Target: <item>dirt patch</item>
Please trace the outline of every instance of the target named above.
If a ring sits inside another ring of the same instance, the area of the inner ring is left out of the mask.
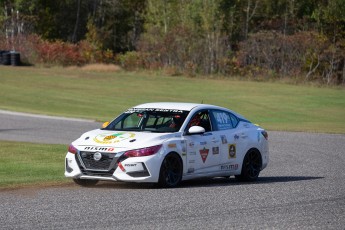
[[[8,194],[16,196],[25,197],[34,197],[38,195],[40,191],[50,189],[60,188],[76,190],[74,189],[96,189],[100,190],[105,189],[114,189],[121,190],[119,189],[127,190],[125,189],[136,190],[141,190],[148,189],[146,190],[154,189],[158,188],[156,184],[152,183],[133,183],[119,182],[101,181],[95,185],[86,187],[80,186],[71,181],[64,182],[56,182],[40,183],[24,185],[20,185],[11,187],[0,188],[0,195],[4,195]]]
[[[105,72],[116,72],[121,70],[121,67],[117,65],[111,64],[104,64],[99,63],[95,64],[89,64],[84,66],[78,67],[74,66],[70,67],[66,67],[69,69],[79,69],[83,71],[88,71]]]
[[[11,193],[12,195],[27,196],[33,196],[37,194],[37,192],[43,189],[53,188],[70,187],[75,187],[75,183],[68,181],[70,182],[61,182],[41,183],[24,185],[12,186],[10,187],[0,188],[0,193]]]

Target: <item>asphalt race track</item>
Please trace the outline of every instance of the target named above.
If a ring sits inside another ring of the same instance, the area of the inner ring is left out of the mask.
[[[69,182],[63,187],[31,188],[12,190],[0,190],[0,229],[345,229],[345,135],[319,134],[276,132],[270,131],[269,135],[270,145],[270,164],[260,175],[257,183],[239,183],[232,179],[219,178],[189,181],[174,189],[159,189],[151,185],[103,182],[91,188],[81,188]],[[91,121],[57,118],[42,116],[28,116],[22,114],[0,111],[0,139],[33,142],[68,144],[83,132],[100,126],[100,124]]]
[[[0,140],[18,141],[38,143],[59,144],[68,144],[79,137],[84,132],[101,127],[101,123],[97,123],[92,121],[80,119],[66,118],[47,116],[4,111],[5,110],[0,110]]]

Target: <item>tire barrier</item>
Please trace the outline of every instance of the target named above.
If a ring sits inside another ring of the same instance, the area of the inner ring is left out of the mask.
[[[10,55],[11,55],[10,59],[12,67],[13,66],[19,66],[20,64],[20,53],[16,52],[11,52]]]
[[[2,64],[5,65],[9,65],[11,64],[10,53],[11,52],[3,52],[2,55]]]
[[[0,65],[2,65],[2,56],[3,52],[4,52],[6,51],[0,50]]]
[[[18,52],[10,51],[0,50],[0,65],[6,65],[19,66],[21,64],[20,57],[20,53]]]

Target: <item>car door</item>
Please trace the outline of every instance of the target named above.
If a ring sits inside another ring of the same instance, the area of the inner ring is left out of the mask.
[[[208,110],[204,110],[195,113],[195,114],[190,121],[187,129],[193,126],[200,126],[204,128],[206,132],[201,134],[188,134],[184,136],[186,142],[187,150],[187,174],[209,174],[214,172],[219,171],[219,161],[220,163],[219,151],[221,141],[219,136],[213,130],[211,121]]]
[[[221,110],[211,110],[210,114],[213,121],[214,127],[217,131],[217,134],[220,136],[221,142],[219,149],[220,149],[220,171],[222,171],[226,174],[232,174],[239,170],[240,162],[241,157],[243,149],[243,140],[242,134],[238,131],[237,126],[239,121],[237,117],[231,113],[227,111]]]

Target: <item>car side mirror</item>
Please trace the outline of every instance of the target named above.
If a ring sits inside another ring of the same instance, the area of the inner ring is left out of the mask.
[[[187,134],[192,135],[201,134],[205,133],[205,129],[203,127],[199,126],[194,126],[190,127],[187,133]]]
[[[102,128],[106,128],[110,123],[108,120],[107,122],[105,122],[102,124]]]

